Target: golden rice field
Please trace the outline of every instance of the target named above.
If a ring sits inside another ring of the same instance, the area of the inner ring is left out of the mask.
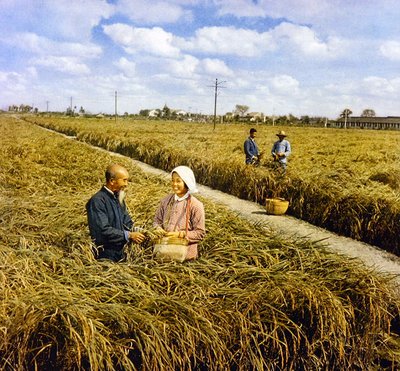
[[[381,247],[400,256],[400,131],[349,130],[325,128],[277,127],[258,125],[257,142],[265,154],[262,167],[252,168],[244,165],[243,142],[248,135],[250,125],[218,124],[213,131],[213,124],[182,123],[166,121],[143,121],[128,119],[120,119],[116,122],[111,119],[65,118],[27,116],[26,120],[66,133],[77,136],[81,140],[130,156],[165,170],[170,170],[175,166],[183,163],[192,167],[201,183],[245,199],[263,203],[266,197],[279,196],[290,200],[289,214],[343,235]],[[269,153],[276,138],[275,133],[283,128],[288,134],[292,149],[287,176],[283,179],[273,170]]]
[[[134,220],[145,229],[150,225],[159,200],[169,191],[168,180],[146,175],[128,160],[91,149],[30,124],[0,115],[0,255],[1,304],[0,317],[0,370],[318,370],[391,370],[400,367],[400,299],[391,286],[391,277],[378,275],[355,260],[328,252],[319,244],[304,240],[284,239],[270,231],[242,220],[231,212],[204,199],[207,236],[200,246],[200,259],[182,264],[157,262],[152,259],[151,246],[127,246],[128,262],[119,264],[94,261],[91,255],[84,204],[103,183],[104,169],[108,164],[117,161],[128,168],[132,179],[128,192],[127,202]]]

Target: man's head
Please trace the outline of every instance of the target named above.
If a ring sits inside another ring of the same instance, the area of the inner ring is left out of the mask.
[[[254,128],[251,128],[250,131],[250,137],[253,138],[257,135],[255,133],[258,131]]]
[[[113,164],[108,166],[105,173],[106,179],[106,185],[111,191],[116,192],[123,190],[127,187],[129,179],[129,174],[127,170],[122,166],[117,164]]]
[[[286,136],[285,132],[282,130],[276,134],[278,137],[281,142]]]

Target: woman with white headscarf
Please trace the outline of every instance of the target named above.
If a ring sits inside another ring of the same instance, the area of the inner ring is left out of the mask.
[[[185,260],[197,259],[198,255],[197,243],[205,237],[205,220],[204,205],[192,194],[198,192],[195,177],[193,172],[188,166],[178,166],[171,171],[171,179],[172,193],[162,199],[156,212],[154,220],[154,226],[162,231],[166,237],[173,237],[186,238],[188,241],[188,251]]]

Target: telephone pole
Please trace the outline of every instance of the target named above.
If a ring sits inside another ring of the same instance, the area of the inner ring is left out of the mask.
[[[117,122],[117,91],[115,91],[115,125]]]
[[[227,81],[224,81],[218,82],[218,79],[215,80],[215,85],[212,86],[215,87],[214,105],[214,131],[216,127],[216,114],[217,104],[218,88],[223,88],[225,87],[219,85],[226,82]]]

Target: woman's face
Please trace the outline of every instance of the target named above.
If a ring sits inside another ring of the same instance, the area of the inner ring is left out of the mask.
[[[177,173],[173,172],[172,177],[171,184],[173,192],[179,197],[180,197],[184,196],[187,192],[188,190],[184,182]]]

